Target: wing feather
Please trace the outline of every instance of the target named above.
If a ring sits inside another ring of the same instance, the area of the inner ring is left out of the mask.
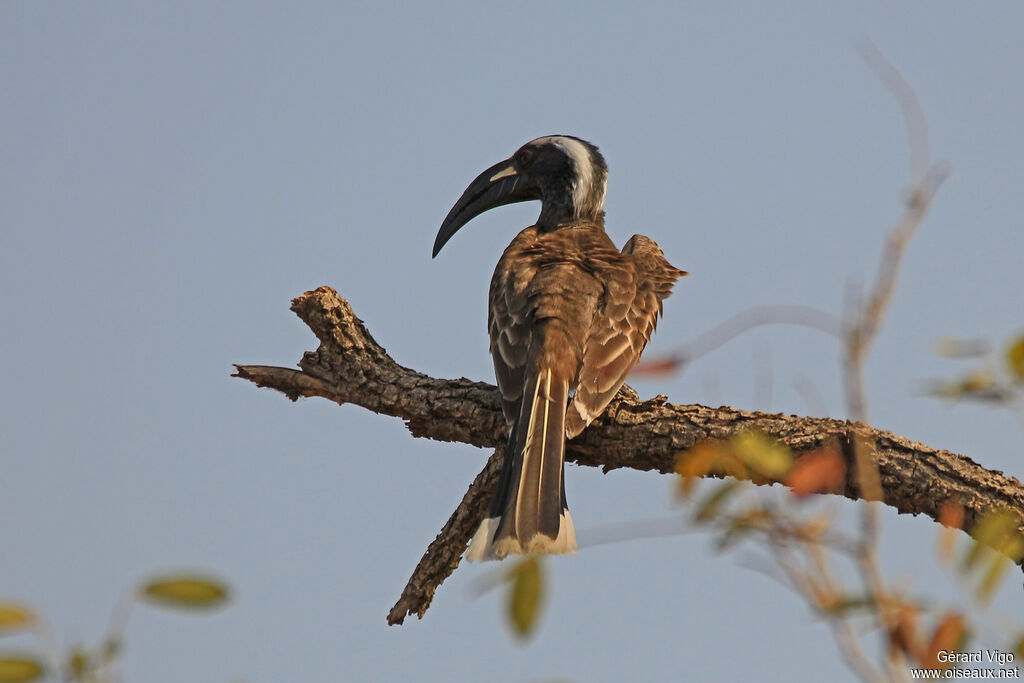
[[[607,276],[603,304],[595,314],[584,349],[583,361],[573,399],[566,418],[566,437],[573,438],[603,412],[638,362],[641,354],[653,333],[662,310],[662,300],[670,294],[674,282],[685,273],[669,264],[656,244],[644,236],[634,235],[623,248],[621,254],[625,257]]]

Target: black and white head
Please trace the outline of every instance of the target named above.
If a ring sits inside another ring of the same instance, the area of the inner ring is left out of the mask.
[[[572,136],[555,135],[537,138],[525,144],[511,157],[485,170],[469,186],[444,220],[432,248],[434,257],[458,230],[476,216],[490,209],[507,204],[533,200],[541,200],[541,212],[536,224],[542,231],[550,231],[581,221],[591,221],[601,225],[608,173],[607,164],[595,145]]]

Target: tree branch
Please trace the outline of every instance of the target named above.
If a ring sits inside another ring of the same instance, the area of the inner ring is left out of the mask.
[[[829,419],[673,404],[661,396],[644,401],[621,391],[602,415],[578,437],[566,443],[566,459],[581,465],[601,467],[605,472],[622,467],[671,473],[678,455],[703,439],[724,439],[744,430],[757,430],[774,437],[800,455],[832,443],[839,443],[850,473],[855,472],[854,443],[872,443],[885,503],[902,513],[925,514],[936,520],[946,500],[963,506],[965,529],[970,530],[983,513],[994,508],[1008,508],[1024,523],[1024,486],[1016,479],[985,468],[965,456],[930,447],[860,423]],[[494,448],[502,447],[507,432],[495,386],[466,379],[446,380],[433,378],[397,364],[367,331],[346,300],[329,287],[320,287],[293,300],[291,308],[321,340],[318,350],[304,353],[298,371],[279,367],[236,365],[236,376],[279,391],[295,401],[301,396],[320,396],[341,404],[354,403],[373,411],[402,418],[414,436]],[[425,553],[388,618],[390,624],[402,623],[406,614],[424,615],[439,584],[457,567],[465,546],[483,515],[497,477],[499,457],[495,453],[478,476],[448,522]],[[853,473],[836,492],[854,500],[862,497]]]

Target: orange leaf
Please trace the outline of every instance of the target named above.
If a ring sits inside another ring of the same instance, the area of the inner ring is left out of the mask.
[[[675,471],[683,477],[680,483],[680,493],[684,496],[688,496],[692,491],[698,479],[710,473],[723,450],[719,443],[711,440],[705,440],[697,444],[692,448],[682,453],[676,460]]]
[[[630,374],[634,376],[646,375],[647,376],[661,376],[671,374],[680,368],[683,364],[683,359],[676,356],[666,356],[641,362],[634,367]]]
[[[902,652],[922,663],[926,654],[922,650],[917,624],[917,612],[911,605],[904,605],[899,608],[899,612],[894,623],[889,626],[889,640],[890,650]]]
[[[36,617],[31,608],[17,603],[9,602],[0,602],[0,633],[13,632],[21,631],[30,629],[36,622]]]
[[[926,660],[921,662],[922,666],[942,669],[949,668],[953,663],[939,660],[938,655],[941,651],[954,651],[960,649],[966,635],[966,627],[963,619],[959,614],[948,613],[936,627],[929,646]]]
[[[961,505],[952,500],[947,500],[940,508],[938,520],[943,527],[939,532],[938,549],[939,558],[948,562],[953,558],[957,537],[957,531],[963,528],[964,520],[964,511]]]
[[[834,447],[823,447],[802,457],[797,460],[784,480],[785,485],[790,488],[794,496],[803,497],[815,493],[831,492],[844,480],[846,467],[842,457]]]

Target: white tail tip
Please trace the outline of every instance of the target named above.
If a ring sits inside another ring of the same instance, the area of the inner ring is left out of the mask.
[[[470,562],[497,559],[493,554],[493,541],[500,518],[497,517],[483,519],[476,532],[472,538],[468,549],[465,554],[466,560]]]
[[[558,536],[554,540],[544,534],[536,534],[524,543],[519,539],[512,537],[503,538],[495,544],[494,537],[501,518],[496,517],[483,519],[472,539],[465,555],[467,561],[498,560],[513,554],[569,554],[576,553],[578,549],[573,522],[569,510],[564,510],[561,516]]]

